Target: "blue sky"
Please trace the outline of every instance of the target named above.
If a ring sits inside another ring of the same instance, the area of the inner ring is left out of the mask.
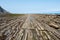
[[[0,0],[0,6],[1,6],[8,11],[14,13],[40,13],[53,12],[59,11],[60,13],[60,0]]]

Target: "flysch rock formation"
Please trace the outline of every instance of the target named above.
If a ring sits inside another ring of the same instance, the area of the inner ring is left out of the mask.
[[[20,16],[12,17],[11,18],[5,17],[1,18],[0,22],[1,20],[5,20],[0,23],[0,40],[60,40],[60,16],[55,15],[51,15],[37,14],[27,14],[29,15],[25,14],[24,16]]]

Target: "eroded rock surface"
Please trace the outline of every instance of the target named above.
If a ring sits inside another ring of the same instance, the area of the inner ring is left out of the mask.
[[[33,15],[35,14],[31,14],[27,15],[15,17],[10,18],[6,17],[0,18],[0,40],[60,40],[60,16],[54,15],[44,15],[38,14],[40,15],[37,14]]]

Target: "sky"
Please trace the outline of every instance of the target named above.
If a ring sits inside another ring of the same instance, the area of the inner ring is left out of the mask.
[[[1,7],[8,11],[12,13],[42,13],[55,12],[60,12],[60,0],[0,0],[0,6],[3,6]]]

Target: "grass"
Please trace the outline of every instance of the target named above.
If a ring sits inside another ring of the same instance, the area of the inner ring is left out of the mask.
[[[23,14],[9,14],[8,16],[14,17],[15,16],[23,16]]]
[[[12,17],[19,16],[23,16],[25,14],[7,14],[5,15],[0,15],[3,17]]]

